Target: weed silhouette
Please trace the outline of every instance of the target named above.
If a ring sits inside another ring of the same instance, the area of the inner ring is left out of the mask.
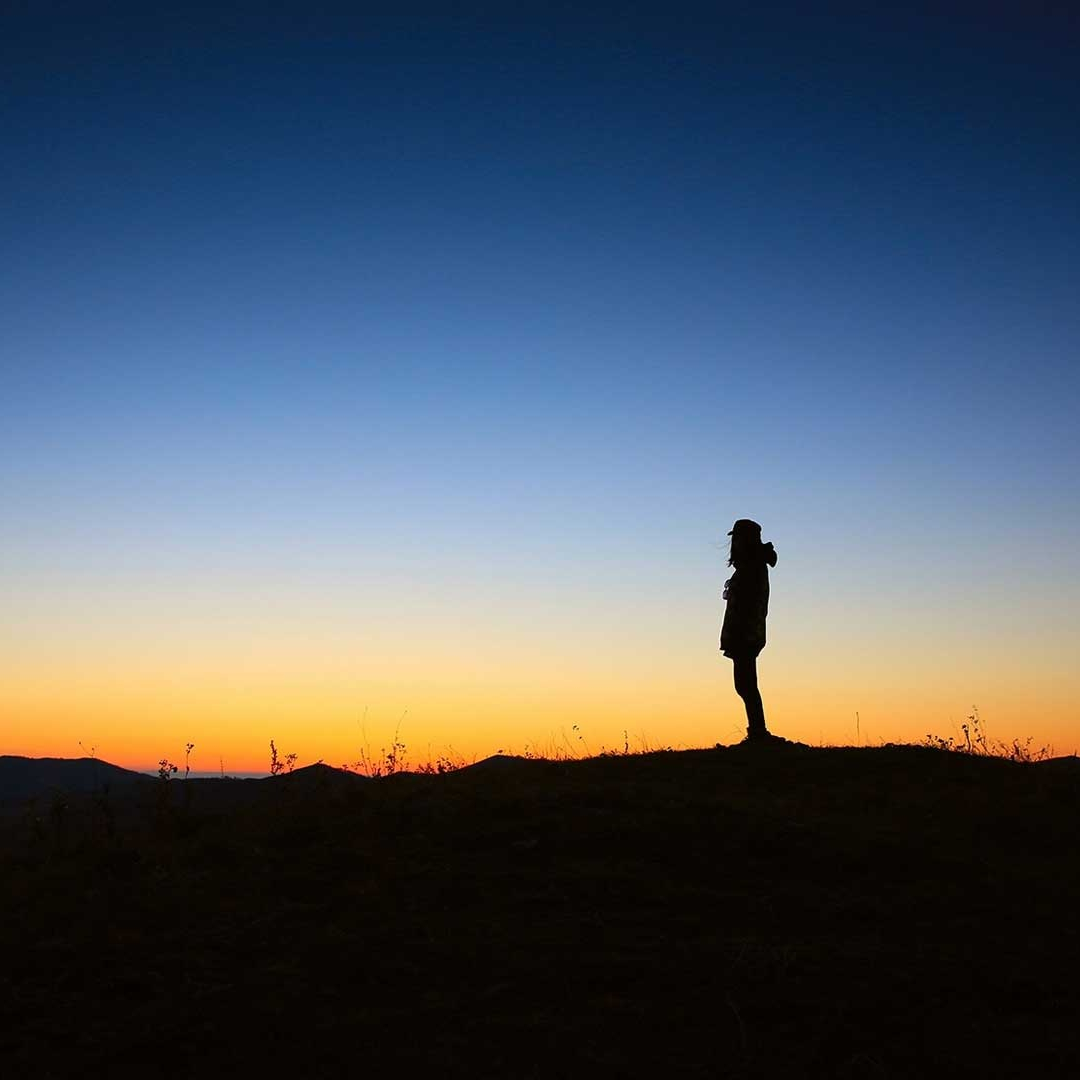
[[[290,753],[280,757],[273,738],[270,741],[270,776],[275,777],[285,773],[293,773],[298,756],[296,753]]]
[[[1032,763],[1049,760],[1053,756],[1053,747],[1049,745],[1033,746],[1033,739],[1030,735],[1023,741],[1015,737],[1008,742],[990,739],[975,705],[961,727],[960,737],[927,734],[922,745],[948,752],[977,756],[1000,758],[1020,763]]]

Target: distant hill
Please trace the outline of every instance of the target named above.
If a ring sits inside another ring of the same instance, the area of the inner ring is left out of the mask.
[[[126,769],[95,758],[64,759],[0,756],[0,806],[12,810],[30,798],[47,796],[54,792],[62,792],[68,795],[88,795],[107,786],[117,808],[134,803],[130,797],[160,781],[149,774]],[[198,794],[198,805],[204,810],[223,809],[245,803],[266,786],[275,782],[273,778],[197,777],[186,780],[179,776],[169,781]],[[277,778],[277,782],[294,791],[349,791],[374,781],[319,763],[296,769]]]
[[[153,779],[146,774],[126,769],[95,758],[62,759],[56,758],[33,758],[9,755],[0,757],[0,802],[23,800],[58,790],[70,793],[85,793],[94,791],[107,784],[111,787],[149,782]]]

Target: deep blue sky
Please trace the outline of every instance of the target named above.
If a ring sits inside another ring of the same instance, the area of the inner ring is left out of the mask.
[[[134,587],[141,566],[165,596],[171,583],[285,576],[308,564],[315,593],[368,572],[402,592],[457,579],[498,594],[525,580],[566,597],[562,612],[603,611],[619,587],[637,589],[653,624],[661,611],[698,641],[717,613],[718,542],[735,516],[756,516],[793,561],[792,598],[846,597],[883,626],[898,589],[917,587],[948,608],[1019,587],[1024,618],[1072,628],[1065,604],[1078,579],[1080,138],[1079,22],[1063,5],[942,5],[881,13],[872,5],[728,5],[580,12],[578,5],[465,5],[392,16],[357,14],[359,5],[264,5],[60,4],[40,1],[6,6],[1,58],[0,471],[6,587],[23,606],[93,575],[112,597]]]

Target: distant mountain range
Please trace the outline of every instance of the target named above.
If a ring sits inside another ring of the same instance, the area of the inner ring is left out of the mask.
[[[114,787],[150,783],[153,778],[146,774],[126,769],[95,758],[62,759],[58,758],[33,758],[18,756],[0,756],[0,802],[23,800],[58,790],[68,793],[86,793],[98,790],[104,786]]]
[[[126,769],[96,758],[61,759],[0,755],[0,807],[10,811],[32,798],[41,798],[61,791],[65,796],[88,796],[107,788],[110,795],[129,805],[140,791],[152,790],[161,781],[151,774]],[[190,779],[184,779],[181,774],[170,779],[169,784],[183,786],[191,796],[198,792],[198,805],[204,809],[223,808],[247,801],[270,781],[269,777],[229,776],[223,778],[191,775]],[[317,787],[321,790],[350,788],[372,782],[367,778],[318,763],[283,774],[277,781],[293,787]]]
[[[88,795],[107,787],[116,795],[160,782],[154,775],[123,768],[96,758],[35,758],[0,754],[0,805],[10,805],[61,791],[68,795]],[[204,801],[209,798],[219,803],[235,801],[241,791],[249,797],[269,776],[248,774],[221,777],[193,773],[188,781],[177,775],[170,782],[183,783],[200,792]],[[319,762],[281,775],[278,781],[302,787],[313,785],[345,789],[372,782],[368,777],[331,767]],[[497,754],[460,768],[457,772],[480,774],[533,767],[542,763],[507,755]]]

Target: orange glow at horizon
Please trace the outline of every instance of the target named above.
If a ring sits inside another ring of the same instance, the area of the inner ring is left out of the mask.
[[[730,665],[719,656],[704,657],[700,671],[652,672],[629,664],[624,672],[570,672],[544,679],[512,678],[510,672],[410,679],[402,674],[378,680],[323,673],[308,677],[249,672],[246,679],[202,672],[145,673],[139,678],[83,674],[60,683],[36,679],[5,683],[0,703],[5,722],[1,753],[78,758],[93,751],[104,761],[150,771],[163,756],[182,765],[185,744],[193,741],[192,768],[202,772],[256,772],[268,770],[270,738],[282,754],[296,752],[300,766],[320,759],[330,765],[352,764],[364,753],[378,759],[397,737],[407,748],[407,760],[414,766],[444,754],[467,762],[496,752],[586,755],[614,749],[687,748],[739,741],[744,731],[744,713],[730,685]],[[1032,738],[1035,745],[1051,744],[1059,754],[1076,752],[1074,698],[1066,688],[1044,696],[1039,717],[1030,716],[1024,694],[1003,681],[985,680],[980,692],[962,694],[933,685],[874,678],[837,688],[804,668],[782,673],[781,657],[762,655],[761,680],[770,727],[779,734],[811,744],[873,745],[884,742],[920,742],[928,733],[959,736],[959,726],[975,705],[991,739]]]
[[[467,761],[499,751],[595,754],[604,749],[708,746],[739,741],[745,731],[744,713],[732,687],[731,664],[716,651],[721,605],[700,583],[720,582],[714,551],[706,550],[684,580],[661,581],[644,595],[633,580],[613,577],[589,588],[570,580],[562,593],[545,580],[488,591],[468,580],[421,595],[408,591],[256,593],[246,585],[232,595],[170,586],[169,593],[40,590],[24,605],[29,614],[0,627],[0,753],[76,757],[89,752],[120,765],[152,771],[163,756],[182,765],[185,744],[195,743],[191,767],[201,772],[267,770],[270,740],[302,764],[320,760],[337,766],[390,747],[396,731],[414,765],[442,754]],[[774,573],[768,644],[758,665],[768,724],[775,733],[814,745],[922,741],[928,733],[954,737],[975,706],[991,739],[1027,739],[1066,755],[1080,746],[1075,702],[1080,700],[1080,677],[1072,661],[1073,630],[1063,621],[1076,600],[1066,588],[1039,602],[1052,614],[1027,628],[1024,642],[1003,641],[996,629],[1010,617],[1003,600],[973,612],[952,597],[933,608],[930,594],[917,606],[900,589],[877,587],[872,606],[860,594],[810,592],[808,570],[790,558]]]

